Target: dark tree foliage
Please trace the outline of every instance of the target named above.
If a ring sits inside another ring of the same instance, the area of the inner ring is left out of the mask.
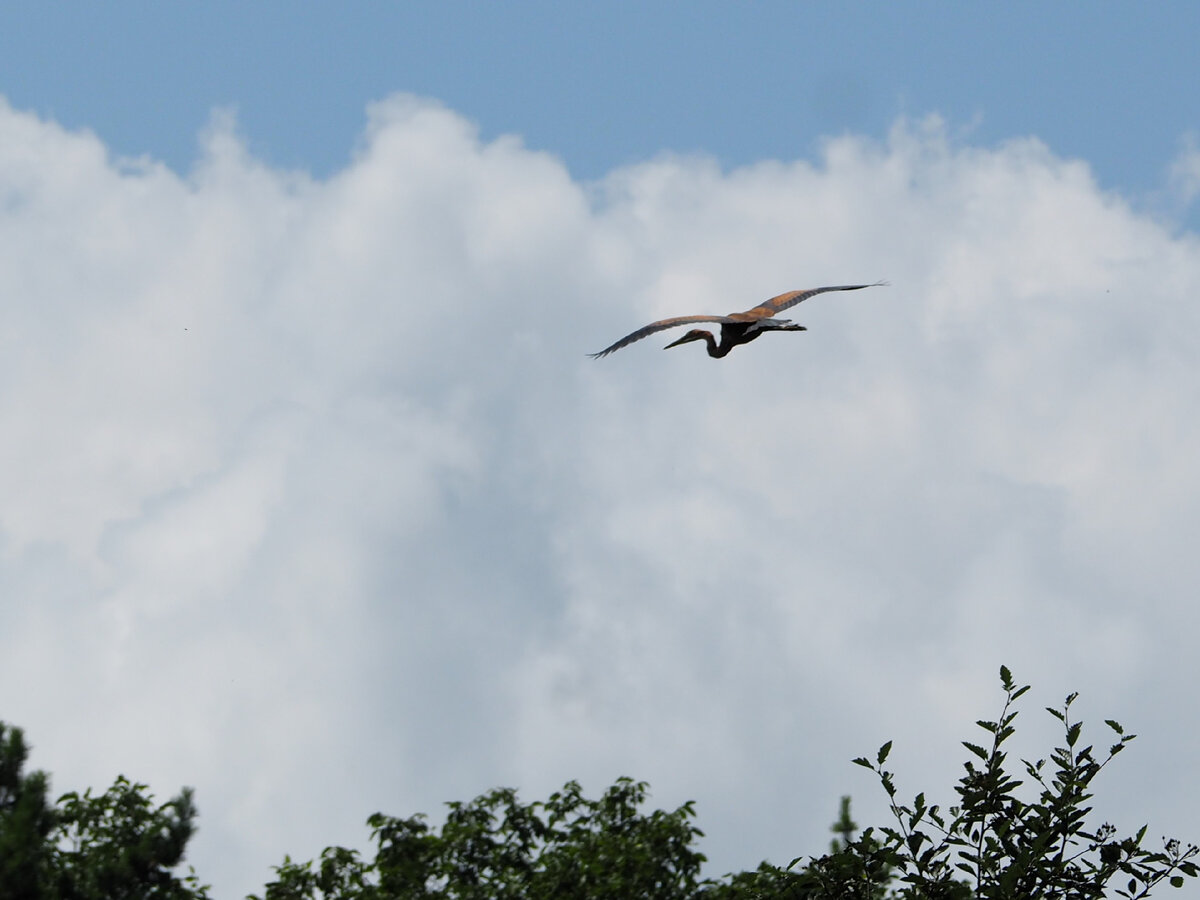
[[[703,856],[691,844],[701,833],[692,823],[695,813],[691,802],[672,812],[640,813],[648,785],[622,777],[597,800],[585,799],[577,782],[570,782],[543,802],[521,804],[512,789],[498,789],[467,803],[453,803],[442,829],[430,828],[421,814],[404,820],[376,814],[369,821],[377,847],[375,861],[367,862],[346,848],[328,848],[316,863],[284,862],[266,891],[264,900],[414,898],[456,900],[509,900],[544,898],[682,900],[696,895]]]
[[[963,742],[970,755],[956,790],[959,802],[945,811],[918,794],[910,806],[898,802],[893,775],[884,769],[892,744],[884,744],[874,758],[853,760],[877,774],[888,797],[896,825],[861,832],[850,816],[849,798],[843,798],[830,853],[782,868],[764,863],[756,870],[701,881],[699,871],[703,857],[691,845],[701,833],[694,825],[691,802],[672,812],[638,813],[647,785],[622,778],[597,802],[584,799],[574,781],[543,803],[521,805],[512,790],[495,791],[467,804],[454,803],[442,830],[431,829],[421,816],[398,820],[376,814],[370,821],[379,850],[372,863],[343,848],[328,848],[317,863],[283,863],[264,900],[484,900],[550,900],[554,898],[688,898],[692,900],[1001,900],[1093,900],[1106,897],[1143,898],[1164,881],[1176,887],[1197,874],[1197,847],[1165,839],[1161,851],[1143,847],[1146,828],[1123,838],[1110,824],[1090,825],[1092,783],[1104,766],[1134,738],[1113,720],[1106,723],[1117,738],[1102,761],[1081,740],[1083,727],[1070,716],[1075,694],[1050,712],[1064,727],[1064,741],[1046,760],[1022,761],[1017,776],[1011,770],[1004,747],[1014,732],[1015,702],[1028,691],[1000,669],[1005,701],[998,720],[976,723],[989,736],[986,745]]]
[[[877,773],[897,825],[879,829],[880,838],[870,829],[846,849],[862,861],[862,890],[875,891],[882,885],[897,884],[892,896],[906,898],[1045,898],[1049,900],[1086,900],[1105,897],[1144,898],[1165,879],[1176,888],[1197,874],[1197,847],[1164,838],[1158,851],[1142,846],[1148,828],[1120,838],[1116,827],[1107,823],[1092,825],[1092,783],[1106,765],[1136,737],[1114,720],[1105,721],[1115,740],[1102,760],[1082,739],[1082,723],[1072,720],[1071,707],[1078,695],[1068,695],[1061,708],[1046,707],[1064,729],[1063,743],[1047,759],[1021,760],[1019,769],[1009,763],[1005,746],[1014,733],[1015,702],[1030,689],[1016,684],[1006,666],[999,671],[1005,700],[999,719],[975,723],[988,735],[983,744],[962,742],[971,755],[956,789],[958,803],[944,811],[918,793],[910,806],[898,801],[893,775],[884,768],[892,743],[883,744],[873,760],[860,758],[853,761]],[[814,861],[809,870],[817,869],[823,861]]]
[[[121,777],[102,795],[67,793],[52,807],[47,804],[48,780],[43,772],[21,775],[28,753],[20,730],[0,724],[0,900],[201,900],[209,895],[192,872],[181,878],[171,871],[181,863],[187,843],[194,830],[195,810],[189,788],[161,806],[155,806],[145,785],[134,784]]]
[[[193,873],[181,878],[171,871],[181,864],[187,843],[193,833],[196,813],[190,788],[184,788],[178,796],[156,807],[146,785],[132,783],[120,775],[109,789],[101,795],[69,793],[59,798],[51,896],[74,900],[112,900],[116,898],[167,900],[191,900],[208,895]]]
[[[1030,687],[1016,685],[1006,666],[999,671],[1006,701],[997,720],[975,723],[989,736],[983,745],[963,741],[970,755],[956,789],[958,803],[946,810],[928,803],[923,792],[909,806],[898,801],[893,774],[883,768],[893,745],[885,743],[872,760],[864,757],[853,761],[877,774],[889,800],[896,827],[868,828],[858,838],[846,798],[833,829],[839,836],[829,854],[780,869],[764,863],[756,873],[742,873],[711,889],[709,898],[785,898],[823,900],[965,900],[972,897],[993,900],[1090,900],[1109,897],[1144,898],[1165,881],[1176,888],[1197,874],[1198,847],[1163,838],[1159,851],[1143,847],[1147,827],[1122,838],[1111,824],[1091,825],[1092,783],[1106,765],[1135,737],[1111,719],[1105,722],[1116,738],[1101,761],[1091,745],[1082,745],[1082,725],[1070,717],[1075,694],[1068,696],[1061,708],[1046,708],[1063,726],[1064,739],[1047,760],[1022,761],[1016,775],[1008,761],[1005,746],[1014,733],[1015,703]]]
[[[22,772],[28,753],[21,729],[8,727],[0,721],[0,900],[38,896],[49,850],[49,837],[55,823],[55,815],[47,803],[48,779],[40,770],[23,776]]]
[[[1197,873],[1197,847],[1165,839],[1160,850],[1144,846],[1146,827],[1123,838],[1112,824],[1092,824],[1092,784],[1107,764],[1135,738],[1114,721],[1105,723],[1116,738],[1100,758],[1070,714],[1076,694],[1048,711],[1063,726],[1064,738],[1047,758],[1011,764],[1006,753],[1017,716],[1014,703],[1027,692],[1001,667],[1004,706],[996,720],[976,723],[988,735],[982,743],[963,742],[970,755],[956,789],[957,803],[944,810],[919,793],[909,805],[898,800],[893,774],[885,769],[892,742],[854,762],[875,773],[888,797],[895,825],[859,831],[844,797],[829,853],[779,867],[764,862],[755,870],[701,880],[694,807],[690,801],[673,811],[643,811],[648,785],[622,777],[597,800],[587,799],[574,781],[545,800],[523,804],[512,789],[497,789],[468,803],[451,803],[443,826],[431,827],[422,815],[399,819],[377,813],[368,820],[375,848],[372,860],[344,847],[328,847],[316,861],[299,863],[285,857],[262,900],[783,900],[1096,900],[1111,897],[1141,900],[1164,882],[1178,888]],[[190,790],[157,807],[144,786],[119,778],[105,794],[66,794],[51,807],[44,773],[21,774],[27,754],[21,731],[0,726],[0,899],[95,900],[205,900],[209,894],[193,875],[175,875],[194,827],[195,811]]]

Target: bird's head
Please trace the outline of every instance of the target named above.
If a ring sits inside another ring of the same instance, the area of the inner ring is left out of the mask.
[[[664,349],[668,349],[686,343],[701,340],[714,340],[712,333],[706,330],[697,329],[693,329],[677,340],[667,345]]]

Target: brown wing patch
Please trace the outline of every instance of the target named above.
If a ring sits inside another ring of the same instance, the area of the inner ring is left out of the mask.
[[[739,322],[753,322],[773,316],[777,310],[769,307],[767,303],[739,313],[731,313],[727,318]]]
[[[770,299],[755,309],[768,308],[772,310],[772,315],[789,308],[811,297],[824,292],[858,290],[875,286],[887,285],[883,281],[870,284],[835,286],[830,286],[786,292]]]

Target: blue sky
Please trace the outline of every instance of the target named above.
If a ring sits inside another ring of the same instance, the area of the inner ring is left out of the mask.
[[[197,156],[196,132],[214,106],[233,106],[252,149],[271,163],[327,174],[346,164],[366,103],[400,89],[435,98],[480,124],[485,137],[509,132],[561,157],[577,178],[596,179],[612,168],[668,150],[711,154],[728,167],[766,158],[811,157],[818,137],[850,132],[881,137],[897,116],[937,112],[979,144],[1035,134],[1060,155],[1087,159],[1101,185],[1138,194],[1160,188],[1163,169],[1177,152],[1182,131],[1196,128],[1194,36],[1200,31],[1200,10],[1188,3],[1016,3],[989,5],[922,2],[889,4],[731,3],[367,3],[348,9],[333,3],[124,4],[8,4],[0,17],[0,77],[10,103],[98,133],[116,153],[153,156],[184,172]]]
[[[1045,755],[1054,732],[1036,711],[1077,689],[1085,722],[1115,718],[1142,737],[1105,775],[1101,815],[1128,829],[1200,838],[1194,635],[1200,624],[1200,277],[1197,8],[1182,4],[357,4],[8,4],[0,12],[0,690],[0,719],[26,728],[34,756],[62,791],[109,784],[118,772],[149,783],[161,797],[194,785],[202,822],[189,859],[222,897],[260,890],[283,855],[311,858],[329,843],[363,846],[371,811],[408,815],[509,784],[533,800],[576,778],[594,793],[622,774],[647,779],[662,807],[695,799],[714,874],[823,850],[840,794],[853,793],[858,822],[883,821],[880,792],[850,760],[891,739],[900,790],[948,796],[972,722],[995,714],[999,665],[1035,686],[1017,754]],[[815,297],[788,314],[810,330],[769,336],[714,362],[695,343],[664,353],[665,333],[596,362],[585,357],[655,318],[743,309],[784,290],[885,279],[891,286]]]

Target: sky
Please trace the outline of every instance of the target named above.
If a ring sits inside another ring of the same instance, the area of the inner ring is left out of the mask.
[[[57,791],[104,787],[124,773],[164,798],[193,785],[201,815],[188,860],[221,898],[260,890],[284,855],[308,859],[330,844],[365,847],[370,813],[429,814],[503,784],[532,801],[576,778],[594,795],[623,774],[648,781],[656,807],[695,800],[711,875],[823,851],[843,793],[861,824],[886,822],[881,790],[851,760],[890,740],[899,790],[949,802],[976,720],[998,714],[1000,664],[1031,685],[1012,755],[1046,756],[1057,734],[1042,709],[1079,690],[1078,712],[1099,747],[1110,717],[1140,736],[1097,784],[1097,815],[1127,830],[1200,839],[1195,635],[1200,574],[1200,287],[1197,8],[1189,5],[543,4],[242,4],[7,4],[0,30],[0,720],[21,727]],[[716,362],[693,343],[663,354],[666,332],[598,361],[585,356],[660,316],[742,310],[786,289],[883,281],[889,286],[815,297],[787,313],[809,331],[768,336]]]

